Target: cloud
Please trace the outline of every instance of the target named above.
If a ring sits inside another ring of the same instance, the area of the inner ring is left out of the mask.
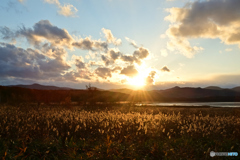
[[[40,45],[37,47],[38,49],[39,50],[46,56],[52,59],[56,58],[65,59],[67,54],[67,53],[64,48],[60,47],[57,47],[52,45],[48,43],[44,43],[46,44]]]
[[[129,42],[130,42],[130,45],[134,46],[132,47],[138,48],[138,47],[135,41],[127,37],[124,38]]]
[[[121,58],[122,61],[132,63],[130,64],[135,63],[136,63],[140,65],[141,64],[143,59],[147,58],[150,54],[149,50],[143,47],[142,47],[138,48],[138,49],[134,51],[133,55],[122,55]]]
[[[128,66],[124,68],[121,70],[121,74],[123,74],[129,77],[133,77],[137,75],[138,73],[138,72],[133,65],[129,65],[131,66]]]
[[[16,39],[15,40],[16,36],[16,35],[13,31],[9,30],[11,29],[9,28],[5,26],[6,27],[0,27],[0,32],[2,36],[1,37],[2,39],[7,40],[15,41]]]
[[[240,48],[240,33],[239,29],[240,25],[239,13],[240,7],[240,1],[236,0],[205,0],[201,1],[196,1],[189,3],[182,8],[171,8],[166,10],[171,14],[164,18],[172,23],[166,33],[171,40],[170,48],[175,48],[186,55],[186,56],[191,53],[190,57],[203,48],[193,46],[192,48],[187,39],[196,38],[218,38],[222,40],[226,44],[238,44]]]
[[[205,50],[201,47],[197,47],[197,46],[192,47],[189,42],[186,38],[176,37],[172,37],[168,43],[167,41],[167,48],[171,51],[178,51],[182,54],[188,58],[193,58],[195,54],[202,50]]]
[[[73,46],[80,49],[86,50],[90,50],[94,51],[99,50],[104,50],[106,52],[108,49],[108,44],[106,42],[94,40],[91,40],[91,38],[87,37],[84,39],[80,39],[79,41],[75,42],[72,43],[72,47]]]
[[[109,54],[112,60],[113,59],[115,61],[117,59],[121,56],[121,53],[118,51],[116,51],[112,49],[109,51]]]
[[[122,55],[121,58],[122,61],[132,63],[136,61],[137,61],[136,57],[131,55]]]
[[[144,59],[148,57],[149,55],[149,50],[145,48],[141,47],[139,48],[137,49],[139,50],[134,51],[134,54],[133,55],[138,59]]]
[[[169,70],[167,66],[165,66],[161,68],[161,71],[164,72],[170,72],[170,68]]]
[[[33,29],[30,28],[28,29],[23,26],[18,30],[14,32],[10,30],[10,29],[6,27],[2,27],[0,28],[0,32],[5,40],[10,39],[10,40],[14,40],[17,38],[21,37],[25,37],[28,41],[29,43],[35,45],[33,46],[38,46],[43,40],[47,40],[53,45],[57,45],[66,46],[70,48],[72,46],[70,45],[73,40],[73,39],[66,29],[57,28],[59,27],[53,25],[47,20],[42,20],[38,22],[33,26]]]
[[[113,72],[118,72],[122,70],[122,67],[118,66],[117,66],[113,68],[112,71]]]
[[[43,79],[45,80],[50,79],[54,79],[62,74],[70,68],[70,67],[61,57],[61,56],[51,59],[42,54],[35,50],[29,48],[27,49],[18,48],[13,45],[5,43],[0,43],[0,77],[10,77],[34,79],[40,80]],[[62,52],[64,51],[58,50],[58,52]],[[60,56],[62,53],[59,53]]]
[[[155,84],[155,81],[154,81],[156,73],[158,72],[154,71],[151,71],[145,81],[146,81],[147,84]]]
[[[105,39],[106,38],[108,43],[113,43],[115,45],[120,45],[122,43],[121,39],[118,39],[114,37],[111,31],[111,30],[103,28],[102,27],[102,31],[105,35]]]
[[[53,4],[57,6],[59,8],[58,13],[59,14],[67,17],[71,16],[75,16],[78,11],[77,8],[70,4],[66,4],[62,5],[61,4],[58,0],[44,0],[46,3]]]
[[[84,64],[84,60],[82,56],[76,56],[75,60],[75,64],[78,69],[85,69],[86,67],[85,62]]]
[[[95,71],[96,74],[100,77],[104,79],[109,78],[107,77],[112,77],[112,70],[110,68],[102,67],[98,67]]]
[[[114,62],[110,60],[107,56],[103,55],[102,54],[101,58],[104,62],[105,66],[107,66],[111,64],[112,63]]]
[[[0,76],[6,79],[10,78],[31,80],[36,81],[52,81],[71,82],[96,81],[100,80],[98,78],[108,81],[115,81],[119,83],[123,76],[133,77],[138,74],[138,71],[134,65],[143,63],[144,60],[149,57],[150,52],[147,48],[141,47],[137,48],[131,55],[125,55],[116,48],[108,48],[110,43],[115,43],[117,40],[112,34],[110,30],[103,29],[106,34],[107,41],[97,40],[93,40],[90,36],[85,38],[77,38],[77,36],[71,36],[66,29],[59,28],[59,27],[52,24],[47,20],[42,20],[34,24],[32,28],[27,28],[23,26],[20,27],[16,30],[12,30],[7,27],[0,27],[0,36],[5,41],[11,40],[17,42],[23,38],[29,42],[29,45],[35,49],[28,48],[28,49],[19,48],[14,45],[3,43],[0,44]],[[65,61],[69,55],[67,49],[74,52],[74,49],[88,50],[87,55],[78,56],[73,54],[71,60]],[[53,3],[58,3],[58,1],[50,1]],[[84,56],[88,60],[84,62]],[[149,78],[154,78],[154,76],[150,76]]]

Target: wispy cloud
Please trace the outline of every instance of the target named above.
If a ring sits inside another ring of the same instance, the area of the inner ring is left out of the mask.
[[[118,39],[114,37],[111,31],[111,30],[103,28],[102,29],[103,34],[104,32],[105,38],[106,38],[108,43],[113,43],[115,45],[120,45],[122,43],[121,39]]]
[[[57,6],[59,8],[58,13],[59,14],[67,17],[72,16],[72,17],[76,16],[76,14],[78,11],[76,7],[75,7],[71,4],[66,4],[62,5],[58,0],[44,0],[46,3],[53,4]]]
[[[129,42],[130,42],[130,45],[134,46],[132,47],[138,48],[138,47],[135,41],[127,37],[124,38]]]

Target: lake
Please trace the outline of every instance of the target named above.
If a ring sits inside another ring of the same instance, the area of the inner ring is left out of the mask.
[[[140,103],[136,105],[141,106],[141,105],[158,106],[194,106],[198,107],[202,106],[219,107],[240,107],[240,102],[194,102],[184,103],[178,102],[180,103],[176,102],[164,103],[165,102],[161,103],[158,102],[154,103]]]

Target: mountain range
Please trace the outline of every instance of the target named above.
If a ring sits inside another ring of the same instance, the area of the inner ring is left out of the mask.
[[[113,96],[122,97],[121,100],[148,101],[162,101],[166,102],[171,101],[223,101],[240,101],[240,85],[239,87],[231,88],[232,89],[221,88],[217,86],[211,86],[203,88],[181,87],[176,86],[172,88],[163,90],[153,90],[149,91],[139,90],[132,90],[127,88],[117,89],[106,90],[98,89],[94,90],[99,94],[94,95],[99,99],[103,99],[103,94],[106,98],[111,95]],[[87,94],[86,89],[76,89],[63,87],[51,86],[47,86],[38,84],[34,83],[36,84],[28,85],[18,85],[6,86],[7,88],[11,88],[13,87],[29,89],[54,91],[72,91],[70,92],[79,95],[83,94]]]

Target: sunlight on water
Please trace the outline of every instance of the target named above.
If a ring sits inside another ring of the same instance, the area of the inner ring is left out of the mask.
[[[183,103],[173,102],[171,103],[140,103],[136,105],[139,106],[145,105],[152,106],[197,106],[195,107],[203,106],[218,107],[240,107],[240,102],[199,102],[187,103]]]

